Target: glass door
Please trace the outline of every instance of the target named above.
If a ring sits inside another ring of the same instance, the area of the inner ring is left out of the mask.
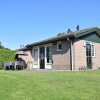
[[[40,69],[45,69],[45,47],[40,47]]]

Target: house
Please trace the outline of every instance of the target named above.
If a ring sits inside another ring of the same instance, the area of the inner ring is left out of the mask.
[[[27,64],[27,68],[31,69],[47,69],[64,70],[72,70],[87,69],[85,68],[91,69],[95,69],[100,68],[100,32],[100,28],[94,27],[89,28],[81,30],[79,30],[79,26],[77,26],[77,31],[73,32],[69,29],[67,33],[54,37],[38,42],[31,44],[26,45],[25,47],[18,50],[16,54],[16,59],[22,59]],[[19,53],[20,52],[22,53]]]

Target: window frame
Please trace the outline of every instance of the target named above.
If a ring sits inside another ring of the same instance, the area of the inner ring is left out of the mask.
[[[38,57],[39,53],[38,55],[38,48],[34,48],[33,51],[33,56],[34,58],[33,57],[34,64],[38,64]],[[35,50],[37,50],[37,58],[35,59],[34,60],[35,57]],[[37,61],[35,61],[36,59],[37,59]]]
[[[86,44],[90,44],[91,46],[91,57],[95,57],[95,47],[93,42],[87,41],[86,40],[84,47],[86,47]],[[93,48],[92,49],[92,47],[93,47]]]
[[[92,57],[95,57],[95,48],[94,44],[91,44],[91,53]]]
[[[56,44],[57,48],[56,46],[56,51],[62,51],[62,42],[61,41],[57,42],[57,46]],[[59,49],[59,45],[61,45],[61,49]]]
[[[52,50],[50,52],[50,49],[49,50],[49,51],[48,53],[47,50],[48,47],[51,48],[53,47],[51,46],[46,46],[46,60],[47,65],[48,64],[52,64]],[[49,59],[47,58],[51,59],[51,62],[48,63],[47,61],[49,61],[47,59]],[[49,53],[50,54],[49,57],[47,55]],[[51,55],[51,56],[50,57],[50,55]]]

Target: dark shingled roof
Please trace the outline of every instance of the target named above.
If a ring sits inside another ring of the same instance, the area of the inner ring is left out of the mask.
[[[90,28],[89,28],[81,30],[74,32],[70,33],[70,35],[75,35],[73,36],[80,34],[92,31],[96,31],[99,30],[100,32],[100,28],[96,27],[92,27]]]
[[[32,46],[36,46],[41,45],[46,43],[50,43],[54,41],[60,40],[65,38],[66,39],[67,38],[74,37],[80,34],[84,34],[83,33],[96,31],[100,37],[100,28],[96,27],[92,27],[90,28],[86,28],[88,29],[79,30],[74,32],[66,33],[68,34],[63,34],[59,36],[57,36],[50,38],[37,42],[31,44],[27,44],[24,48],[20,49],[18,49],[19,51],[24,50],[29,50]]]
[[[30,49],[25,46],[26,47],[15,50],[17,51],[26,51]]]
[[[86,29],[80,30],[74,32],[66,33],[68,34],[63,34],[63,35],[50,38],[48,38],[48,39],[37,42],[34,42],[36,43],[26,45],[26,47],[35,46],[43,44],[52,42],[58,40],[63,39],[69,37],[75,37],[76,35],[88,32],[93,31],[100,31],[100,28],[96,27],[93,27],[89,28]]]

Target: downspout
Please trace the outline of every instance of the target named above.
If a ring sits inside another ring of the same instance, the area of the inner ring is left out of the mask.
[[[70,50],[71,54],[70,52],[71,62],[71,69],[73,72],[74,68],[74,64],[73,57],[74,59],[73,54],[73,44],[72,40],[70,40],[67,36],[67,40],[70,41],[70,48],[71,46]]]

